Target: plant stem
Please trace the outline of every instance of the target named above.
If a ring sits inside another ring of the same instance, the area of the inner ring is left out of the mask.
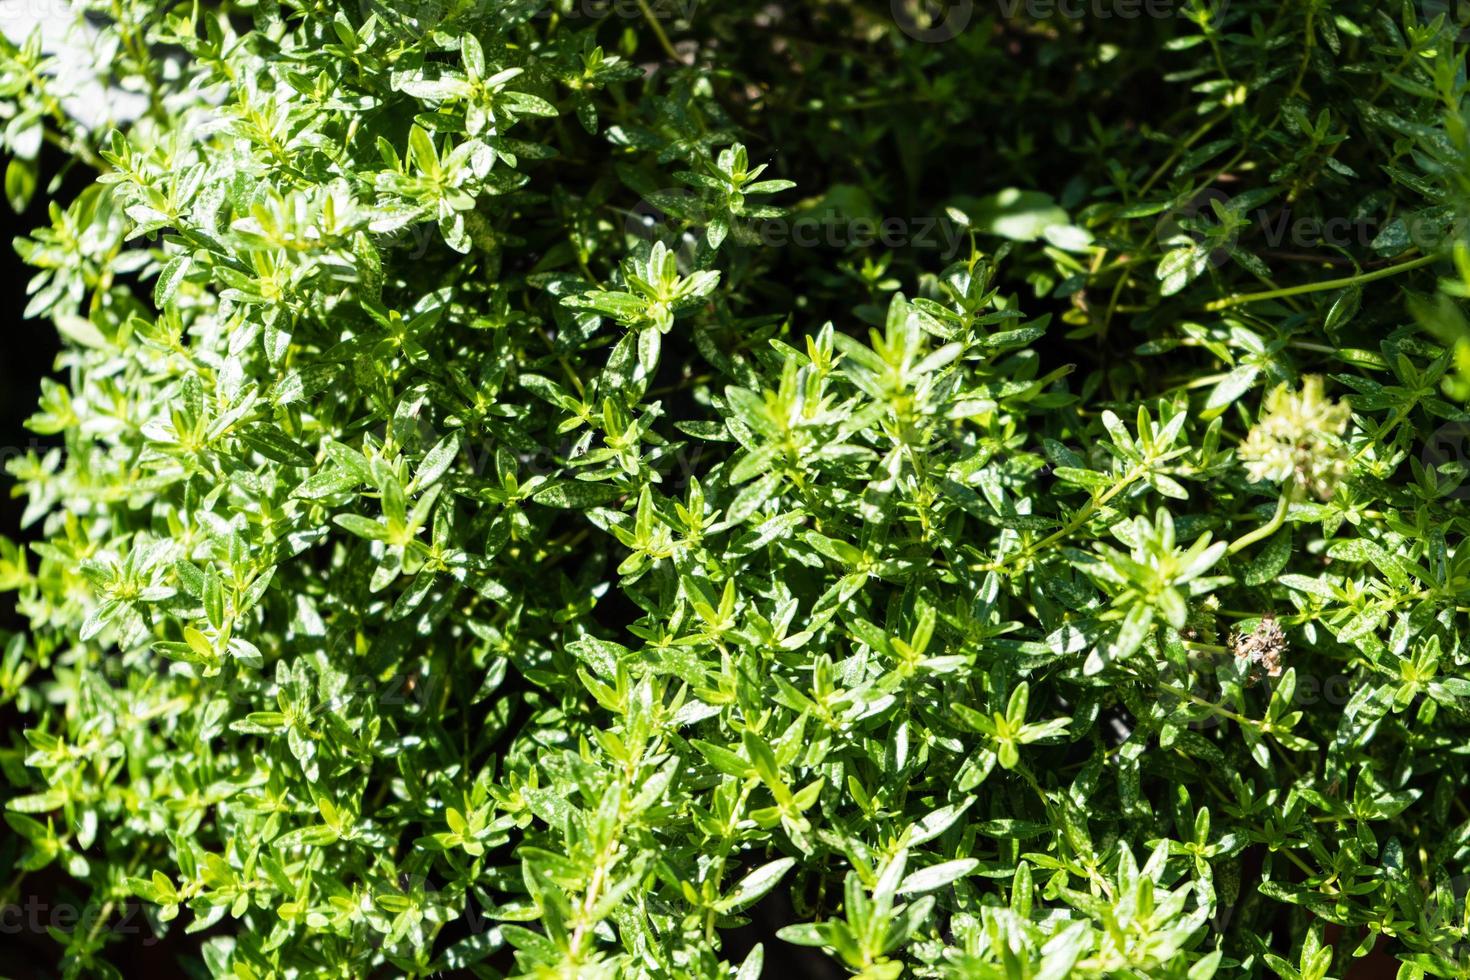
[[[1086,524],[1097,510],[1118,494],[1130,486],[1144,474],[1144,468],[1136,465],[1121,481],[1099,496],[1090,498],[1067,525],[1038,542],[1001,560],[989,563],[981,567],[979,571],[1002,571],[1013,561],[1028,559],[1057,541],[1070,535]]]
[[[1215,714],[1233,721],[1240,725],[1251,727],[1263,731],[1265,727],[1262,722],[1240,714],[1221,705],[1198,696],[1192,692],[1180,687],[1160,681],[1156,683],[1159,689],[1191,702],[1199,706],[1208,708]]]
[[[1438,260],[1439,255],[1424,255],[1412,260],[1354,276],[1249,294],[1237,294],[1213,301],[1205,305],[1205,311],[1217,311],[1254,302],[1293,296],[1312,292],[1352,287],[1392,276],[1428,265]]]
[[[683,60],[676,51],[654,12],[645,0],[637,0],[640,11],[654,33],[660,45],[670,59],[682,64]]]
[[[1275,513],[1268,523],[1242,536],[1233,542],[1227,549],[1227,554],[1234,554],[1256,542],[1273,535],[1282,525],[1289,508],[1291,493],[1287,488],[1280,495]]]

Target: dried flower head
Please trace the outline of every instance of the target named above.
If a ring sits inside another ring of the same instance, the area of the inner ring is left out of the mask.
[[[1229,645],[1249,683],[1256,683],[1262,676],[1277,677],[1282,673],[1282,657],[1288,646],[1285,634],[1273,614],[1266,614],[1255,628],[1247,633],[1236,632],[1231,635]]]
[[[1260,417],[1238,449],[1239,458],[1245,463],[1251,482],[1294,480],[1321,500],[1329,499],[1349,469],[1349,454],[1342,438],[1352,415],[1348,402],[1326,398],[1321,376],[1310,375],[1303,378],[1301,391],[1293,391],[1284,383],[1266,395]]]

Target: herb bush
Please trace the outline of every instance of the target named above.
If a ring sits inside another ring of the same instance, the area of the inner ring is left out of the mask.
[[[0,49],[7,193],[15,208],[50,194],[50,223],[15,243],[34,270],[24,314],[53,321],[65,347],[28,426],[53,444],[10,461],[28,543],[2,542],[0,579],[29,625],[4,643],[7,927],[50,931],[65,976],[120,976],[107,958],[162,935],[180,973],[246,978],[399,976],[740,977],[848,972],[867,977],[1344,977],[1393,959],[1403,979],[1470,972],[1470,809],[1467,805],[1469,332],[1470,117],[1458,11],[1362,0],[926,6],[865,0],[759,3],[261,0],[220,4],[82,0],[100,82],[131,94],[137,113],[83,126],[38,40]],[[44,172],[42,146],[60,148],[65,173]]]

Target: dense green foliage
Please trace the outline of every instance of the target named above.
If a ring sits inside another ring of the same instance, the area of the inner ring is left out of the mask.
[[[17,207],[46,190],[40,148],[49,141],[96,178],[16,248],[36,270],[25,314],[53,320],[66,346],[29,427],[58,445],[11,461],[32,542],[0,541],[0,580],[30,624],[0,657],[0,702],[18,722],[0,752],[7,780],[4,904],[20,904],[59,868],[82,924],[52,928],[67,976],[108,976],[130,902],[199,974],[241,978],[393,975],[754,977],[796,943],[864,977],[1346,977],[1356,957],[1397,957],[1404,979],[1470,971],[1469,498],[1470,94],[1455,11],[1361,0],[952,5],[947,20],[904,0],[697,3],[468,0],[79,1],[93,15],[100,80],[133,93],[137,116],[84,127],[39,42],[0,48],[7,194]],[[729,938],[760,900],[789,923],[745,958]]]

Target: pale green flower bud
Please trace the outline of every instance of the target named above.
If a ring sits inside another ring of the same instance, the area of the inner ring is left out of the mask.
[[[1335,401],[1325,396],[1322,377],[1313,375],[1303,378],[1301,391],[1295,393],[1284,383],[1266,395],[1259,420],[1238,448],[1238,456],[1245,466],[1251,482],[1294,482],[1323,500],[1328,500],[1349,470],[1350,455],[1342,438],[1352,415],[1347,401]]]

